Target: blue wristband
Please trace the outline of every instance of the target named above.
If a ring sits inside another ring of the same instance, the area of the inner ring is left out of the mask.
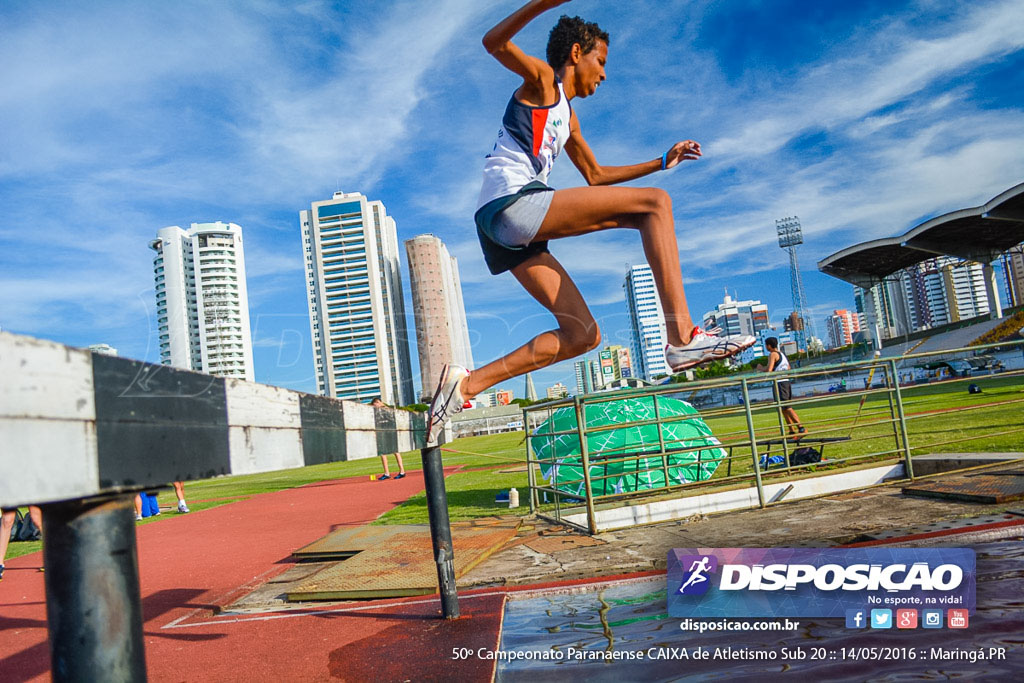
[[[661,169],[662,171],[666,170],[667,166],[667,151],[662,155],[661,162]]]

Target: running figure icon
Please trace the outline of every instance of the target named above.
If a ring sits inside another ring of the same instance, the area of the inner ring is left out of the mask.
[[[693,585],[705,582],[709,579],[703,574],[711,570],[709,556],[704,556],[698,561],[694,561],[691,565],[689,569],[691,573],[687,580],[679,587],[679,593],[684,593],[687,588]]]

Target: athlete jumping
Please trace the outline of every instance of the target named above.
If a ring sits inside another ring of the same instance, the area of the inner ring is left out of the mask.
[[[547,241],[613,228],[638,229],[664,311],[668,343],[664,354],[673,373],[734,355],[755,343],[752,336],[721,338],[694,325],[687,308],[669,194],[658,188],[606,187],[672,168],[701,156],[700,144],[690,139],[676,143],[658,159],[627,166],[601,166],[584,139],[570,100],[592,96],[604,80],[610,36],[597,25],[563,15],[550,33],[545,61],[526,54],[510,40],[535,17],[570,0],[532,0],[491,29],[483,38],[483,45],[499,62],[524,80],[508,103],[493,151],[487,156],[475,220],[485,260],[492,275],[509,271],[536,300],[554,314],[558,327],[542,333],[509,354],[472,372],[455,364],[445,365],[430,405],[428,443],[435,443],[444,424],[478,393],[505,380],[578,356],[599,346],[599,328],[572,279],[548,250]],[[563,148],[590,186],[555,191],[546,185],[550,170]]]

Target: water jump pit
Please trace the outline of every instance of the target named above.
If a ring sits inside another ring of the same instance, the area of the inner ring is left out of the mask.
[[[495,681],[562,682],[566,680],[611,681],[637,680],[650,681],[706,680],[713,678],[764,680],[782,674],[810,676],[812,680],[887,680],[922,679],[1019,680],[1024,668],[1024,588],[1024,545],[1020,539],[972,546],[977,554],[977,607],[966,630],[847,630],[843,618],[789,618],[799,623],[797,630],[709,630],[703,633],[682,629],[684,620],[667,615],[665,576],[587,585],[562,590],[512,595],[506,605],[497,658]],[[855,656],[885,648],[893,652],[916,652],[920,656],[883,658]],[[778,619],[739,619],[746,623],[782,622]],[[985,652],[1005,651],[1005,659],[985,657]],[[932,656],[937,652],[967,653],[960,657]],[[706,659],[693,653],[707,652]]]

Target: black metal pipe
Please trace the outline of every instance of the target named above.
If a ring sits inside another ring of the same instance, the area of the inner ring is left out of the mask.
[[[58,683],[77,681],[146,681],[146,674],[133,497],[124,495],[88,501],[77,500],[43,506],[44,526],[43,542],[48,625],[51,654],[51,678]]]
[[[421,450],[428,511],[434,556],[437,567],[438,578],[443,614],[446,619],[454,619],[459,617],[459,610],[454,568],[453,548],[440,446],[428,446]]]

